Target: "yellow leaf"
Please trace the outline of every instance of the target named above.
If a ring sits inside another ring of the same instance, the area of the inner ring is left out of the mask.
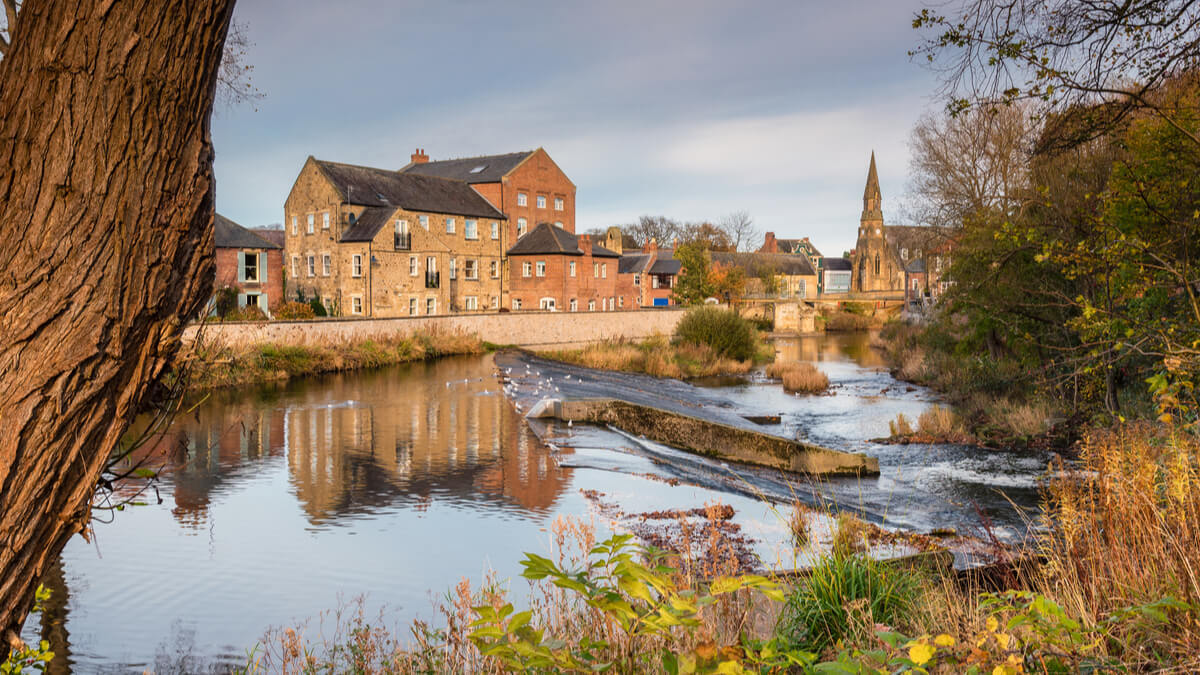
[[[952,647],[956,644],[956,640],[952,636],[943,633],[935,637],[934,640],[935,645],[942,647]]]
[[[1011,640],[1010,635],[1003,633],[997,633],[995,637],[998,644],[1002,649],[1007,650],[1009,646]]]
[[[986,624],[987,630],[990,632],[996,632],[999,626],[998,621],[995,617],[988,617]]]
[[[936,650],[934,647],[926,643],[915,643],[909,647],[909,657],[917,666],[922,666],[931,660]]]

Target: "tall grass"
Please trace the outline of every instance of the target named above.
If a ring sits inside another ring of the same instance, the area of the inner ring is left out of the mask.
[[[767,368],[766,373],[769,377],[782,380],[785,391],[795,393],[818,393],[826,391],[829,386],[829,379],[825,374],[810,363],[802,362],[778,362],[770,364]]]
[[[654,376],[680,379],[746,373],[755,365],[753,360],[737,360],[722,356],[713,348],[702,344],[671,342],[664,337],[658,336],[639,342],[619,340],[595,343],[581,349],[549,351],[541,354],[546,357],[597,369],[644,373]]]

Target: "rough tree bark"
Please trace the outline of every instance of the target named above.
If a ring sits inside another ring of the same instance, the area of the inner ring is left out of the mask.
[[[0,63],[0,326],[0,629],[8,642],[16,639],[39,579],[70,538],[87,524],[90,501],[105,460],[134,417],[147,390],[174,357],[184,320],[195,315],[212,288],[213,153],[209,128],[215,83],[234,0],[28,0],[22,4],[9,49]]]

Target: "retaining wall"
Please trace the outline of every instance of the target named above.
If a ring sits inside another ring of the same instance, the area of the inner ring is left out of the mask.
[[[406,335],[417,331],[472,334],[487,342],[533,348],[575,346],[608,339],[644,339],[656,334],[671,335],[685,311],[681,307],[603,312],[530,312],[377,319],[355,318],[321,319],[309,321],[234,322],[206,324],[203,328],[204,342],[238,348],[263,343],[290,345],[327,345]],[[184,330],[183,341],[185,345],[193,344],[200,326],[193,325]]]

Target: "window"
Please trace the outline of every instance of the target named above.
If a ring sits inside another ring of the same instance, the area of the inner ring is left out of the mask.
[[[536,277],[545,277],[546,267],[544,261],[538,261],[536,264]]]
[[[564,210],[564,200],[561,198],[555,198],[554,203],[554,208],[556,211],[560,211]]]
[[[464,309],[473,311],[478,309],[478,301],[477,296],[464,296]]]
[[[618,299],[618,307],[623,308],[624,304],[623,302],[624,300],[624,296],[619,296]]]
[[[431,297],[426,299],[426,315],[432,315],[436,314],[437,305],[436,304],[436,298]]]
[[[595,311],[595,306],[596,304],[594,300],[589,300],[588,305],[588,311],[592,312]]]
[[[394,250],[406,250],[410,249],[411,243],[411,238],[408,225],[407,220],[396,220],[394,227]]]
[[[493,309],[498,309],[499,305],[499,296],[493,294],[490,299],[490,307]]]
[[[299,278],[299,256],[295,255],[291,255],[291,273],[292,277]]]
[[[797,295],[801,298],[807,298],[807,279],[801,279],[798,283],[798,288]]]
[[[322,229],[329,229],[330,225],[330,213],[327,211],[322,213]]]
[[[477,221],[472,219],[468,219],[464,221],[464,237],[471,240],[478,239],[477,225]]]
[[[540,309],[545,310],[549,310],[553,311],[556,306],[554,298],[549,297],[545,297],[540,299],[539,305]]]
[[[615,302],[615,298],[611,296],[608,300],[608,310],[611,311],[615,310],[616,305]]]
[[[563,225],[562,221],[556,221],[554,224],[556,228],[563,229]]]
[[[314,234],[314,225],[315,219],[314,214],[310,213],[307,216],[307,225],[306,234]]]
[[[449,258],[449,278],[454,281],[457,277],[457,258]]]
[[[641,284],[640,280],[642,275],[638,274],[634,274],[633,277],[633,285],[636,286],[640,286]]]
[[[312,277],[316,275],[315,265],[315,255],[309,254],[306,259],[307,267],[307,276]]]
[[[524,193],[518,192],[517,197],[517,206],[527,206],[527,195]]]
[[[940,272],[942,269],[942,258],[938,255],[935,259],[935,271]]]
[[[491,226],[491,239],[495,240],[499,239],[500,231],[499,223],[496,221],[492,221]]]
[[[362,277],[362,255],[358,254],[354,254],[352,257],[352,277]]]
[[[543,209],[546,208],[546,197],[543,195],[537,195],[536,202],[537,208]]]
[[[464,277],[469,280],[476,280],[479,278],[478,273],[478,260],[474,259],[468,259],[464,261]]]
[[[298,216],[293,215],[291,219],[291,231],[292,235],[298,235]]]
[[[526,232],[527,228],[527,222],[525,218],[519,218],[517,224],[517,238],[523,237]]]
[[[576,277],[576,261],[569,261],[569,277]]]
[[[523,262],[522,265],[522,276],[526,278],[530,277],[532,273],[532,266],[530,262]]]
[[[322,275],[326,277],[330,275],[331,267],[331,255],[326,253],[327,254],[322,254]]]
[[[880,275],[880,255],[877,253],[874,260],[874,275]]]
[[[490,277],[495,278],[499,276],[499,266],[498,261],[492,260],[489,264]]]
[[[916,249],[914,254],[914,258],[920,258],[922,257],[922,253],[921,249]]]
[[[652,283],[652,288],[655,289],[659,288],[659,277],[656,275],[652,275],[651,279]]]
[[[414,297],[410,297],[408,305],[409,316],[415,316],[417,313],[417,299]]]
[[[445,229],[446,233],[451,234],[455,233],[456,229],[456,225],[455,218],[447,217],[445,224]]]
[[[362,297],[358,295],[351,295],[351,310],[352,314],[359,315],[363,313],[362,301]]]
[[[902,260],[908,260],[908,249],[906,248],[901,248],[901,249],[900,253]]]
[[[259,293],[249,293],[245,295],[245,306],[252,307],[259,307]]]
[[[573,298],[569,302],[569,308],[571,312],[576,312],[578,309],[578,304],[577,299]]]
[[[601,266],[601,277],[603,278],[607,278],[607,263],[603,263]]]
[[[429,216],[425,215],[418,216],[419,222],[423,229],[427,231],[429,230]]]
[[[243,252],[240,254],[241,262],[241,275],[239,281],[245,282],[256,283],[260,282],[259,273],[259,254],[252,252]]]
[[[512,298],[512,310],[521,310],[521,300],[518,298]]]
[[[410,256],[409,264],[409,268],[410,276],[414,276],[414,277],[419,275],[419,258],[416,256]]]
[[[599,278],[599,263],[593,263],[594,269],[593,268],[594,278]]]

